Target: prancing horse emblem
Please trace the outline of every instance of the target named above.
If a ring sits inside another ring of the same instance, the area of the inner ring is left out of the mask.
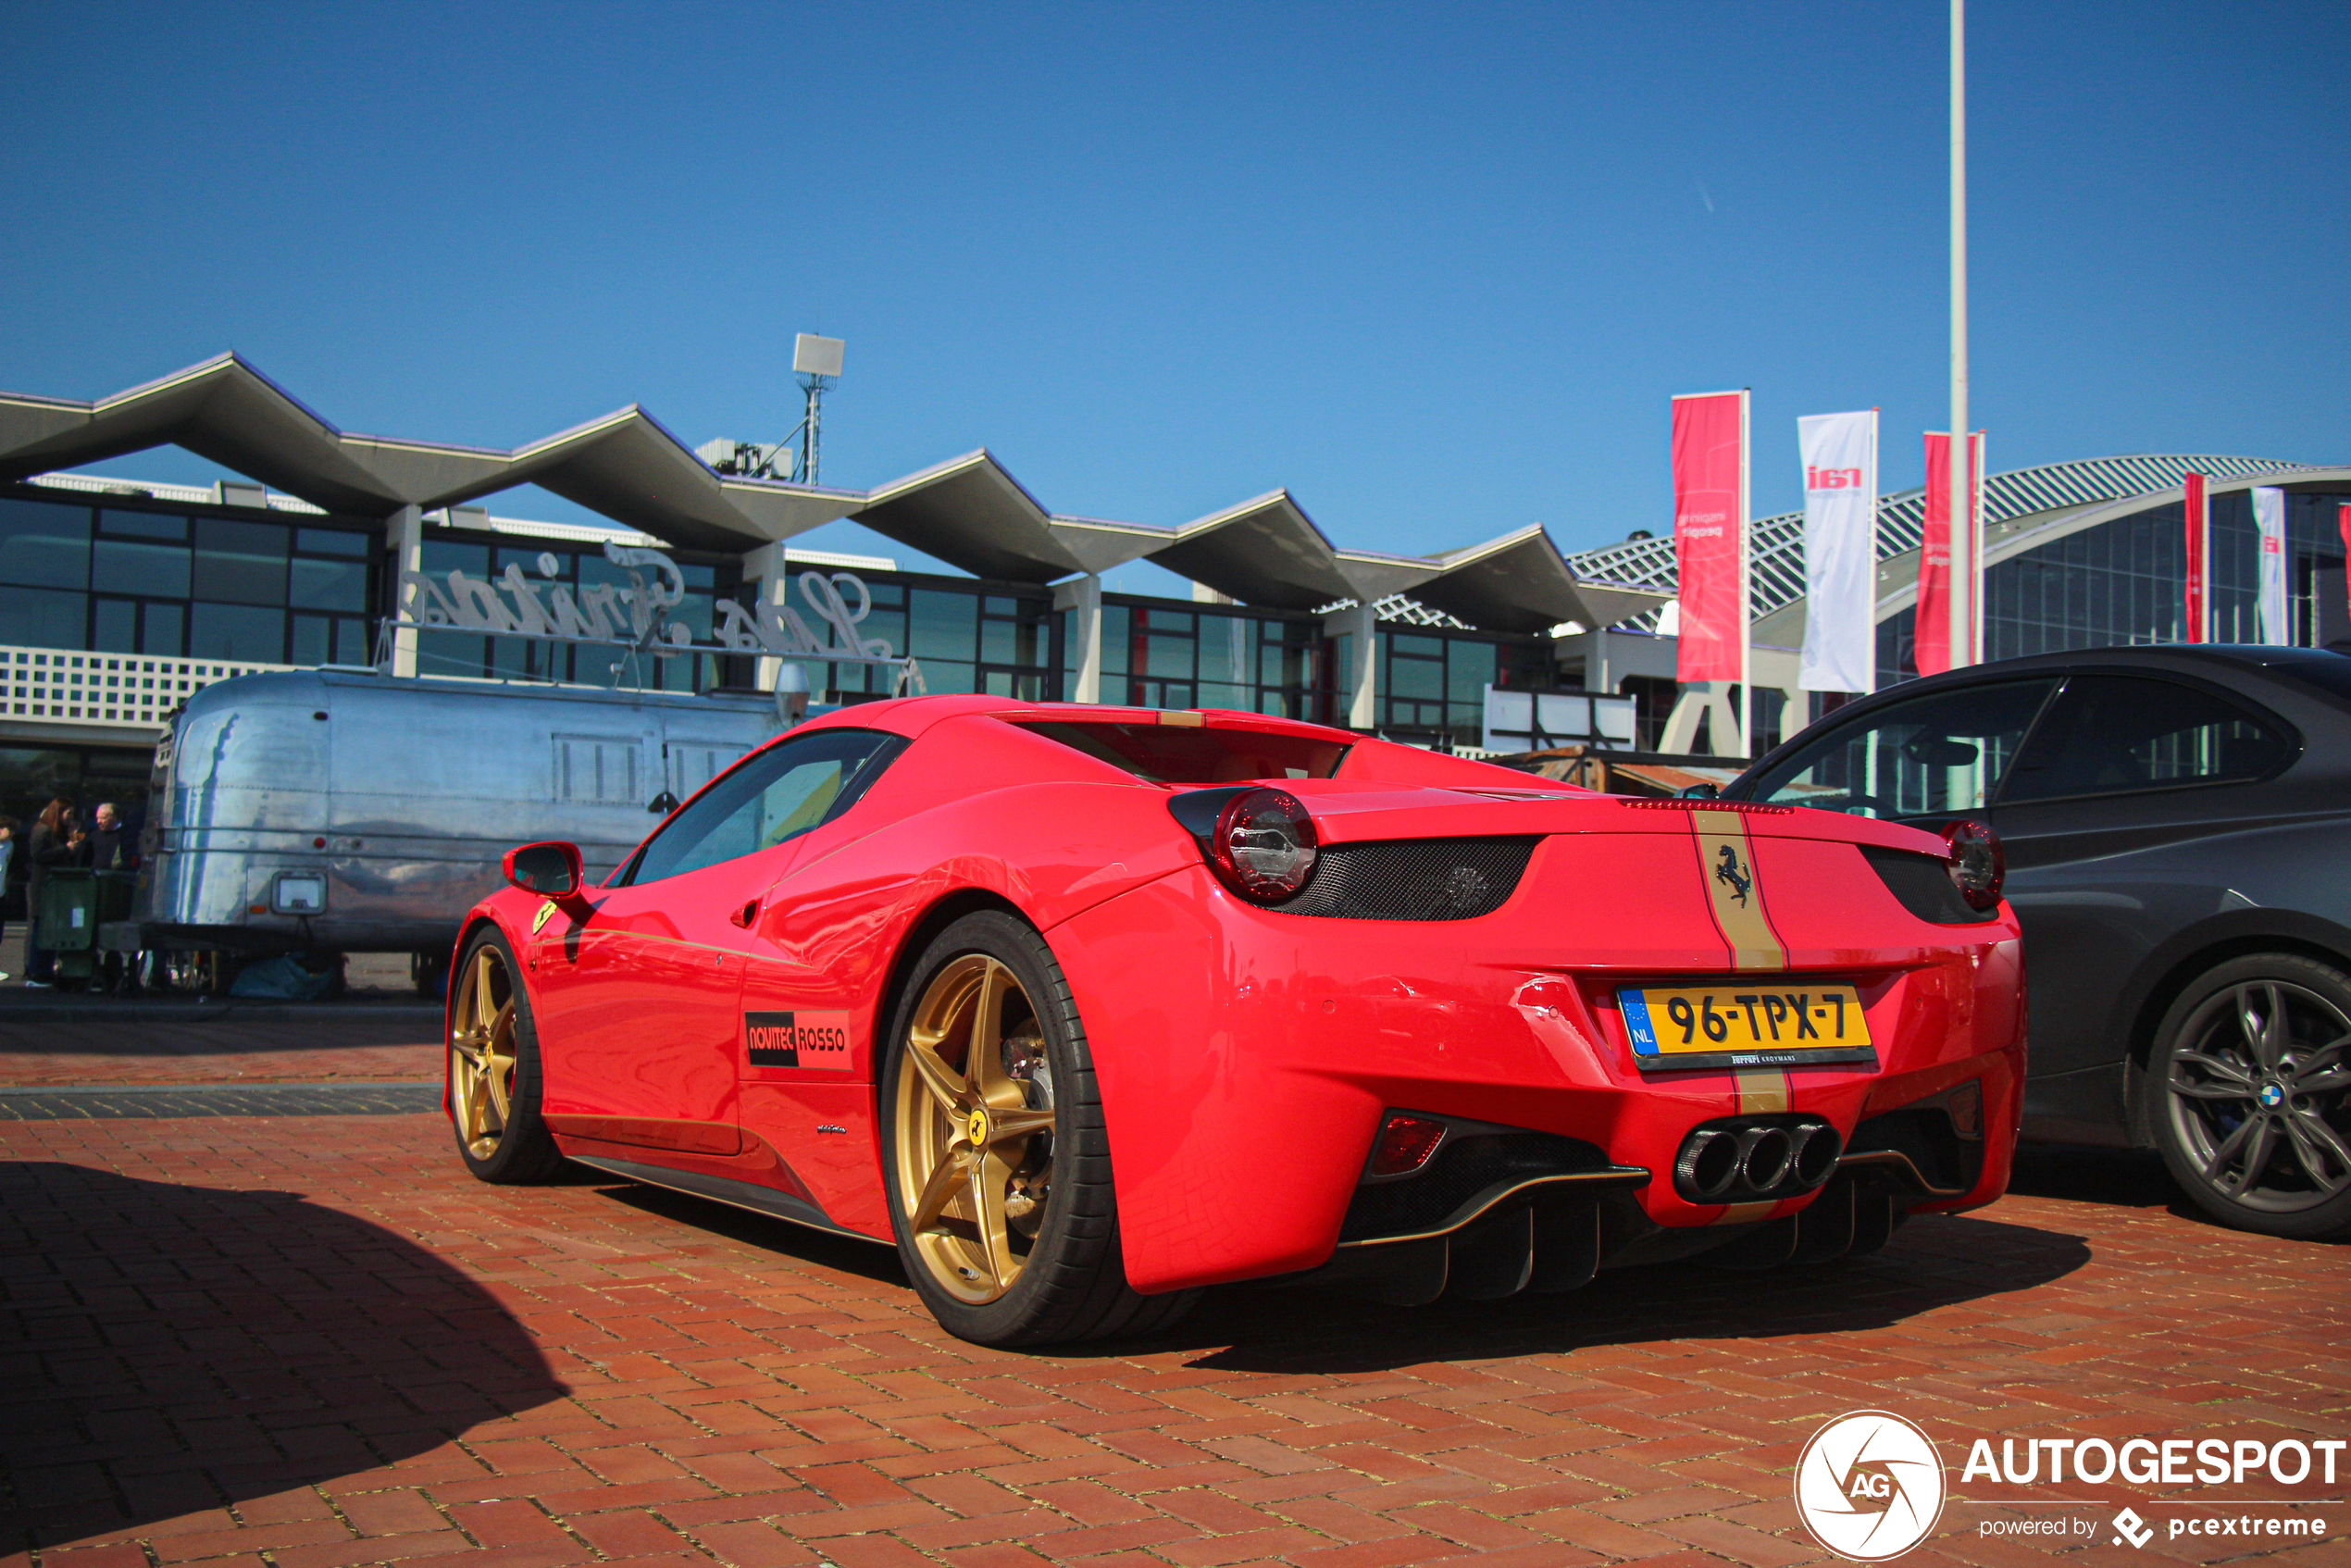
[[[1726,844],[1720,847],[1718,862],[1713,873],[1714,878],[1726,886],[1742,907],[1747,905],[1752,880],[1751,876],[1742,866],[1734,847]]]

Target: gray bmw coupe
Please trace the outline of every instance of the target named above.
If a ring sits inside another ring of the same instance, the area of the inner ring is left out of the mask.
[[[2351,1234],[2351,658],[2332,652],[2265,647],[2165,646],[2084,651],[2007,660],[1906,683],[1844,705],[1762,758],[1723,791],[1727,796],[1902,820],[1934,829],[1972,817],[1993,827],[2007,858],[2007,893],[2024,930],[2031,1064],[2023,1135],[2039,1140],[2156,1148],[2194,1201],[2226,1225],[2303,1238]]]

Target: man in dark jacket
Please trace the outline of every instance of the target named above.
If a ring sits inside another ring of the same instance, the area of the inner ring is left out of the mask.
[[[55,974],[55,957],[44,943],[38,911],[48,870],[80,863],[84,839],[71,802],[60,796],[48,803],[28,836],[27,986],[46,989]]]
[[[116,805],[110,802],[97,804],[93,816],[93,828],[85,840],[86,863],[93,871],[135,870],[137,859],[135,840],[121,818]]]

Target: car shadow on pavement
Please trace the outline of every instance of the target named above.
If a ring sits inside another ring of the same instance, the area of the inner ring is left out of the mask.
[[[495,1299],[450,1263],[385,1227],[281,1191],[230,1189],[142,1180],[81,1165],[27,1161],[0,1168],[0,1461],[17,1524],[36,1545],[128,1534],[139,1526],[373,1469],[435,1449],[479,1423],[545,1404],[566,1394],[527,1332]]]
[[[804,1263],[836,1270],[884,1285],[911,1288],[895,1248],[888,1243],[822,1230],[736,1207],[713,1200],[639,1183],[613,1185],[610,1175],[591,1172],[594,1181],[606,1187],[601,1196],[658,1216]]]
[[[2132,1208],[2163,1208],[2183,1217],[2199,1217],[2155,1151],[2048,1144],[2024,1144],[2017,1149],[2009,1190],[2015,1195],[2084,1201]]]
[[[1212,1291],[1188,1318],[1151,1343],[1158,1352],[1194,1346],[1207,1351],[1188,1364],[1232,1371],[1337,1374],[1388,1370],[1429,1362],[1564,1352],[1602,1346],[1804,1336],[1888,1327],[1941,1307],[2034,1288],[2071,1274],[2090,1261],[2091,1249],[2080,1235],[1971,1217],[1930,1215],[1909,1221],[1881,1253],[1812,1267],[1735,1273],[1697,1260],[1608,1271],[1579,1291],[1406,1309],[1382,1307],[1332,1292],[1238,1288]],[[1122,1350],[1106,1341],[1076,1353],[1119,1354]]]

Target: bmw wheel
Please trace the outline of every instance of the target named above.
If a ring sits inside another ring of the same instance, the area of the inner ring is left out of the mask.
[[[1128,1288],[1123,1267],[1106,1131],[1087,1040],[1064,977],[1042,937],[1011,915],[986,911],[956,920],[932,941],[915,964],[896,1011],[884,1089],[886,1180],[895,1234],[905,1270],[925,1304],[950,1332],[978,1344],[1008,1346],[1150,1332],[1176,1321],[1198,1292],[1144,1296]]]
[[[467,946],[457,975],[456,994],[449,1014],[448,1079],[451,1112],[459,1151],[472,1175],[484,1181],[501,1184],[532,1184],[551,1178],[564,1160],[540,1116],[541,1081],[539,1056],[526,993],[517,981],[511,951],[494,927],[484,927]]]
[[[2233,1227],[2283,1237],[2316,1238],[2351,1230],[2351,976],[2306,956],[2254,954],[2220,964],[2192,983],[2170,1009],[2158,1029],[2149,1078],[2158,1099],[2151,1109],[2157,1142],[2171,1173],[2201,1208]]]

